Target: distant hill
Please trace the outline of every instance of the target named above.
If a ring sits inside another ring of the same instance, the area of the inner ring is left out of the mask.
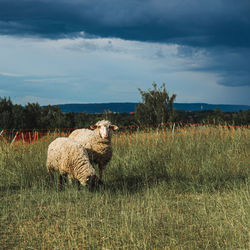
[[[82,113],[80,112],[93,113],[102,113],[106,110],[109,110],[113,112],[122,113],[126,113],[135,112],[135,107],[139,104],[137,103],[133,103],[127,102],[129,103],[101,103],[79,104],[60,104],[58,105],[62,111],[63,113],[69,112]],[[250,106],[248,105],[220,105],[201,103],[174,103],[174,108],[177,110],[193,111],[210,110],[220,109],[223,112],[238,112],[241,110],[249,110]]]
[[[113,112],[121,113],[125,113],[134,112],[135,110],[135,106],[138,104],[136,103],[94,103],[90,104],[63,104],[57,105],[61,108],[62,112],[73,112],[80,113],[78,112],[95,113],[102,113],[106,110],[109,110]]]

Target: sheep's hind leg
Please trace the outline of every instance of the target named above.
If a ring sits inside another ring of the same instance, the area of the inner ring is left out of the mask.
[[[48,169],[48,171],[50,178],[51,183],[55,182],[54,181],[54,171],[52,169]]]

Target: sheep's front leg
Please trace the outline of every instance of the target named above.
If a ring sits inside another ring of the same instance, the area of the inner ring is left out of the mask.
[[[78,192],[81,188],[81,184],[80,181],[77,180],[77,182]]]
[[[102,184],[103,183],[102,180],[103,168],[104,170],[105,165],[101,164],[98,165],[99,169],[99,184]]]
[[[66,176],[68,175],[66,174],[60,174],[59,177],[59,190],[63,190]]]

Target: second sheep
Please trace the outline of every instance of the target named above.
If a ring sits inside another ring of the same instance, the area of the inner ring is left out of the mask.
[[[60,137],[51,142],[48,148],[47,160],[46,164],[48,171],[53,179],[53,171],[59,171],[60,175],[60,186],[62,189],[64,180],[63,181],[63,176],[67,176],[71,183],[71,179],[76,179],[78,182],[78,188],[80,188],[80,184],[84,186],[88,185],[92,187],[96,180],[96,175],[95,170],[92,166],[89,159],[87,152],[82,145],[75,141],[69,138],[64,137]]]
[[[100,182],[102,179],[102,174],[103,170],[111,159],[112,157],[112,143],[111,145],[112,132],[118,129],[117,125],[112,125],[110,121],[102,120],[93,125],[89,127],[93,130],[85,129],[78,129],[72,132],[68,137],[80,143],[88,151],[89,158],[92,163],[98,164]]]

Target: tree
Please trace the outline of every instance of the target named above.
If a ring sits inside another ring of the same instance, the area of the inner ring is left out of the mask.
[[[26,128],[25,119],[24,107],[20,105],[16,104],[14,106],[13,104],[12,113],[12,119],[13,117],[12,125],[9,127],[7,128],[12,128],[17,129]]]
[[[153,90],[149,89],[148,91],[141,91],[143,90],[139,89],[142,99],[142,102],[137,105],[135,114],[136,118],[140,123],[157,124],[165,123],[174,119],[174,112],[173,105],[174,101],[176,98],[176,94],[174,94],[170,97],[165,87],[165,83],[163,83],[158,89],[156,82],[151,85],[153,86]]]
[[[10,99],[9,97],[8,100],[5,96],[5,98],[1,98],[0,96],[0,129],[4,129],[3,128],[7,129],[12,128],[13,118],[12,113],[13,105],[11,100]]]
[[[65,120],[60,108],[57,106],[53,106],[50,105],[42,107],[41,112],[41,124],[43,128],[60,128],[65,126]]]
[[[25,117],[26,128],[30,128],[32,129],[37,128],[41,128],[41,108],[39,104],[37,103],[28,103],[25,107],[24,113]]]

